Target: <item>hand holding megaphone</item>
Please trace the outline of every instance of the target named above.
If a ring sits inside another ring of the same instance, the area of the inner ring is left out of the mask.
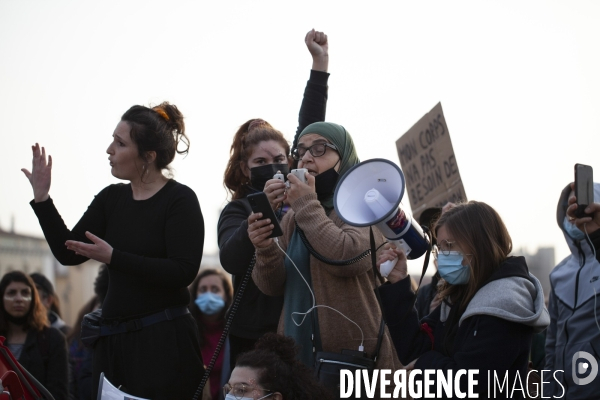
[[[383,250],[379,257],[378,266],[382,275],[387,277],[387,278],[391,283],[395,283],[407,277],[408,276],[407,267],[407,258],[403,249],[393,246],[384,250]],[[383,271],[385,267],[386,271]]]

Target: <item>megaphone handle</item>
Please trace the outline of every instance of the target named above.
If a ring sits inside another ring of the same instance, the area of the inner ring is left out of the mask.
[[[380,273],[383,277],[387,277],[393,269],[395,265],[398,260],[398,258],[393,259],[395,260],[390,260],[385,262],[380,265]]]
[[[380,266],[380,272],[383,277],[387,277],[394,267],[399,258],[395,258],[394,260],[384,262]],[[393,245],[397,248],[403,249],[406,255],[410,254],[411,248],[402,240],[389,240],[388,238],[389,244]]]

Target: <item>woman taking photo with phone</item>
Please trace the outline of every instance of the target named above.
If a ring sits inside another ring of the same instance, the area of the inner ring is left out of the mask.
[[[106,328],[95,344],[93,362],[93,389],[95,398],[101,371],[113,385],[134,396],[156,399],[191,398],[199,385],[203,372],[196,325],[187,308],[189,301],[188,286],[196,276],[201,262],[204,237],[204,224],[197,197],[191,189],[164,175],[176,153],[188,153],[189,142],[184,129],[183,116],[174,105],[163,103],[155,107],[133,106],[123,115],[114,132],[112,141],[106,150],[113,177],[130,182],[110,185],[98,193],[78,223],[71,229],[67,229],[49,194],[51,177],[52,157],[47,159],[45,149],[37,144],[33,148],[33,166],[31,171],[23,170],[33,188],[34,200],[30,203],[38,218],[45,236],[55,257],[62,265],[77,265],[91,259],[107,264],[110,277],[108,291],[102,307],[102,324]]]
[[[540,282],[529,273],[524,257],[511,257],[512,241],[502,220],[495,210],[483,202],[470,201],[453,207],[443,213],[434,227],[437,243],[438,272],[445,282],[438,290],[443,303],[419,321],[414,305],[414,293],[410,288],[406,256],[401,249],[387,249],[380,256],[379,263],[399,258],[388,278],[389,282],[379,287],[385,319],[393,339],[400,361],[411,369],[444,371],[479,370],[478,381],[474,391],[481,398],[493,398],[493,394],[486,392],[493,382],[488,382],[488,371],[503,380],[507,374],[510,388],[505,387],[503,391],[497,390],[495,398],[518,398],[524,393],[518,389],[512,397],[511,388],[518,374],[526,388],[532,333],[544,330],[550,322],[544,303],[544,296]],[[467,374],[460,380],[460,391],[467,393]],[[438,392],[433,376],[434,385],[429,388],[431,393]]]
[[[266,193],[274,209],[280,205],[285,187],[283,183],[272,178],[278,171],[287,174],[289,167],[289,145],[283,134],[262,119],[252,119],[243,124],[236,133],[231,148],[231,154],[224,177],[224,184],[231,194],[232,199],[222,211],[218,224],[218,237],[220,261],[223,268],[233,276],[234,291],[237,295],[241,282],[249,268],[255,251],[247,233],[248,228],[247,219],[252,210],[246,196],[261,191]],[[251,278],[247,285],[229,333],[231,367],[235,366],[236,356],[243,352],[252,350],[257,339],[267,332],[275,332],[284,299],[280,296],[270,297],[260,292]],[[306,87],[299,115],[298,132],[312,122],[325,120],[327,95],[328,43],[325,33],[312,30],[306,34],[305,42],[313,61],[309,80]],[[276,214],[283,215],[281,207]]]

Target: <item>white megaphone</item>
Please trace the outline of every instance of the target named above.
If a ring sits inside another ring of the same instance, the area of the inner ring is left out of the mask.
[[[408,259],[416,259],[423,255],[430,247],[429,237],[425,235],[421,227],[415,222],[410,214],[399,207],[405,190],[405,178],[399,167],[391,161],[384,159],[370,159],[354,166],[341,177],[337,185],[334,196],[334,207],[339,217],[349,225],[362,227],[375,225],[388,240],[392,244],[404,250]],[[380,267],[381,276],[387,277],[395,265],[396,260],[383,263]]]
[[[100,375],[100,380],[97,398],[97,400],[150,400],[130,395],[122,391],[121,391],[108,381],[103,372]]]

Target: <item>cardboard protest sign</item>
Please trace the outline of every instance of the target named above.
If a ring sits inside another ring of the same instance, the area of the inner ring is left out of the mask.
[[[442,207],[448,202],[459,202],[467,199],[458,168],[451,141],[450,136],[440,102],[435,107],[396,141],[401,167],[406,179],[406,193],[408,193],[413,216],[417,220],[423,210],[432,207]]]

